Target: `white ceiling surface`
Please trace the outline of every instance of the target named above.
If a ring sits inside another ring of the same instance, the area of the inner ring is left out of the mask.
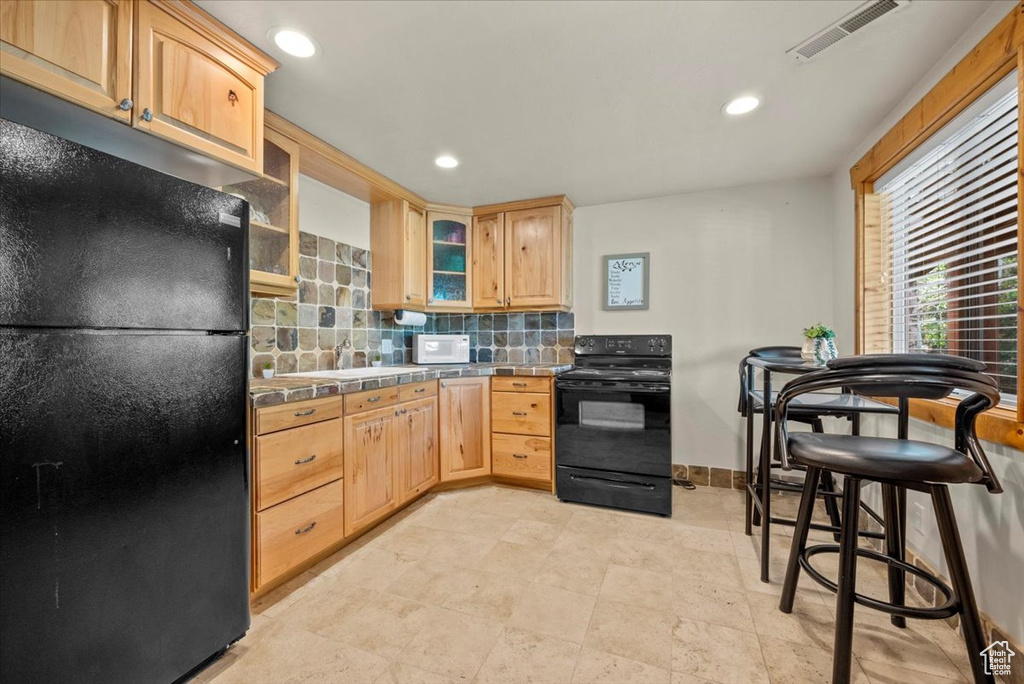
[[[862,0],[713,2],[308,2],[200,0],[201,6],[283,63],[267,80],[267,107],[430,200],[469,205],[564,193],[580,206],[830,173],[991,3],[972,0],[915,1],[801,65],[785,51],[857,7]],[[267,37],[271,27],[294,27],[314,37],[321,51],[310,60],[285,56]],[[763,97],[763,106],[748,116],[726,119],[719,110],[728,99],[749,92]],[[446,152],[461,160],[455,170],[437,169],[432,160]]]

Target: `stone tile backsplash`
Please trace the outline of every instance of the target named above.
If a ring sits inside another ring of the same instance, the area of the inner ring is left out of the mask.
[[[413,335],[418,332],[463,333],[470,335],[471,362],[550,363],[572,363],[574,321],[572,313],[428,314],[424,327],[395,326],[391,312],[372,311],[372,260],[369,251],[300,231],[300,283],[296,297],[251,297],[251,370],[254,377],[259,376],[264,363],[271,362],[277,373],[286,373],[369,366],[374,352],[380,352],[383,339],[392,339],[394,352],[381,360],[386,365],[411,363]]]

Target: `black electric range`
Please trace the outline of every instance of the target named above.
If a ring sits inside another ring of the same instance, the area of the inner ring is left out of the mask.
[[[558,497],[563,500],[671,516],[671,335],[639,335],[577,336],[575,343],[576,367],[556,377],[556,484]]]

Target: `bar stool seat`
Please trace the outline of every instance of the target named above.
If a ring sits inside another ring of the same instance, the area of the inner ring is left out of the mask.
[[[985,475],[975,461],[965,454],[946,446],[910,440],[816,433],[791,433],[788,442],[789,450],[795,460],[802,464],[874,480],[896,482],[981,483]]]

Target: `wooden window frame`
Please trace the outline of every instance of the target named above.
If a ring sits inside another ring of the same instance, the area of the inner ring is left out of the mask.
[[[851,181],[855,196],[855,352],[861,354],[865,347],[864,305],[865,297],[865,236],[871,231],[875,182],[1003,78],[1016,69],[1018,80],[1018,160],[1024,158],[1024,0],[1020,0],[1007,16],[1002,20],[850,169]],[[1021,331],[1024,314],[1024,292],[1018,286],[1018,334],[1017,409],[998,407],[982,415],[977,423],[979,438],[1024,450],[1024,374],[1021,370],[1024,356],[1024,336]],[[912,400],[911,416],[944,427],[954,426],[957,400]],[[1018,223],[1024,215],[1024,171],[1018,162]],[[1024,232],[1018,228],[1018,275],[1024,260]]]

